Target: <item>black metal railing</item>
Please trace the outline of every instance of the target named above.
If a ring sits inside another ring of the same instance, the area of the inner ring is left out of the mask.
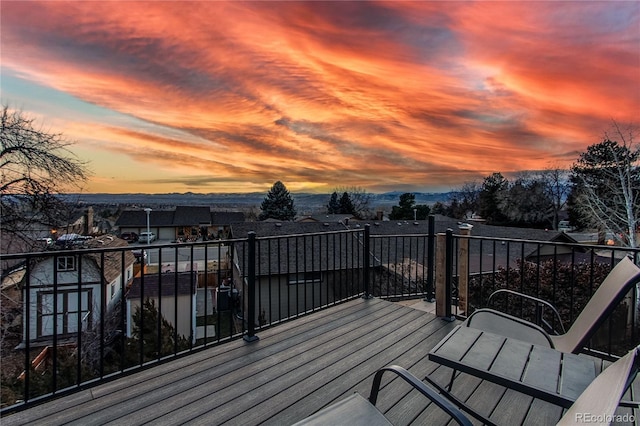
[[[1,256],[2,270],[2,411],[77,389],[94,381],[108,379],[133,370],[243,335],[242,313],[238,303],[239,295],[227,285],[232,276],[232,241],[212,241],[183,244],[163,244],[109,247],[115,239],[109,235],[85,242],[84,246]]]
[[[237,262],[234,266],[234,281],[248,297],[244,301],[247,334],[251,340],[255,335],[255,330],[297,317],[362,295],[365,291],[364,271],[366,267],[366,258],[363,254],[364,230],[350,231],[339,231],[260,237],[251,232],[247,240],[235,242],[234,246]]]
[[[199,242],[109,247],[112,237],[99,237],[88,247],[0,256],[2,274],[2,412],[8,412],[48,398],[233,339],[258,340],[260,330],[357,297],[378,297],[393,300],[419,297],[433,302],[436,292],[445,298],[440,316],[459,319],[486,303],[487,295],[496,288],[516,289],[537,296],[547,296],[559,306],[565,325],[570,324],[602,278],[621,255],[631,253],[637,262],[640,250],[559,242],[519,240],[454,234],[452,230],[440,235],[434,231],[434,217],[429,217],[427,233],[393,233],[398,230],[374,225],[334,231],[287,235],[263,236],[251,232],[240,238]],[[637,340],[634,295],[633,310],[624,339]],[[614,353],[617,322],[609,326],[605,352]],[[525,315],[526,307],[515,304],[507,307]],[[96,246],[96,240],[103,240],[104,247]]]
[[[640,250],[614,246],[583,244],[567,241],[537,241],[486,237],[455,234],[450,229],[446,234],[446,295],[450,300],[442,305],[446,311],[441,316],[465,318],[476,309],[488,306],[490,294],[499,289],[504,289],[521,293],[548,301],[559,312],[560,320],[553,314],[552,309],[529,303],[518,297],[512,297],[510,292],[503,292],[492,300],[493,307],[533,322],[545,324],[551,333],[558,332],[564,327],[568,329],[587,303],[599,285],[619,260],[626,256],[630,257],[636,264],[640,264]],[[637,288],[634,288],[614,311],[591,341],[588,349],[608,356],[624,354],[639,343],[638,324]]]

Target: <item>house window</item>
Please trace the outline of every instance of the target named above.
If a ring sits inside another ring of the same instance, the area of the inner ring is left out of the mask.
[[[60,271],[71,271],[75,270],[75,257],[73,256],[62,256],[57,258],[57,270]]]
[[[114,283],[110,285],[110,292],[111,294],[110,299],[113,299],[115,295],[116,291],[116,287],[115,283]]]
[[[321,272],[303,272],[305,273],[291,274],[289,277],[288,285],[292,285],[304,284],[321,283]]]
[[[56,293],[57,300],[54,299],[54,292],[39,292],[37,300],[38,306],[38,337],[52,336],[54,333],[54,317],[56,322],[55,334],[62,335],[77,332],[79,328],[78,325],[79,316],[82,324],[82,328],[86,329],[92,325],[92,321],[90,308],[92,299],[92,291],[90,289],[79,292],[77,291],[60,291]],[[53,306],[55,300],[57,305]]]

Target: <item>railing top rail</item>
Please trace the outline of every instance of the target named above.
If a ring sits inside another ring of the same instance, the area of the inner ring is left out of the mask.
[[[167,243],[156,243],[148,245],[142,243],[137,245],[121,246],[93,247],[87,247],[77,246],[73,248],[64,248],[47,250],[35,252],[29,252],[5,254],[0,254],[0,260],[10,260],[22,258],[32,258],[84,254],[107,253],[136,250],[145,250],[149,248],[154,249],[163,249],[167,248],[176,249],[182,248],[226,245],[230,243],[243,242],[247,240],[246,236],[245,238],[218,240],[199,241],[195,242]]]
[[[618,251],[624,251],[640,253],[640,248],[636,248],[620,246],[602,245],[577,242],[561,241],[539,240],[523,239],[474,235],[469,235],[453,234],[454,238],[474,240],[479,240],[520,243],[546,245],[553,246],[571,246],[601,250]],[[440,235],[444,235],[444,233],[437,233]]]
[[[422,237],[427,237],[431,234],[425,233],[418,233],[412,234],[414,233],[396,234],[379,234],[371,233],[371,238],[381,239],[386,238],[393,238]]]
[[[305,233],[300,233],[280,235],[276,235],[260,236],[256,234],[256,240],[263,240],[286,239],[315,236],[321,236],[335,234],[346,234],[363,233],[365,228],[359,228],[357,229],[348,229],[336,231],[317,232]]]

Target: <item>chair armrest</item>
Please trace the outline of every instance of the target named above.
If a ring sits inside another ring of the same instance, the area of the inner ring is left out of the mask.
[[[455,407],[451,402],[421,381],[405,369],[396,365],[391,365],[378,370],[375,374],[369,398],[370,403],[375,405],[380,388],[382,376],[386,371],[394,373],[401,378],[451,416],[458,424],[466,426],[471,426],[472,424],[462,411]]]
[[[555,344],[546,330],[536,324],[500,311],[488,308],[477,309],[471,313],[463,323],[464,326],[486,331],[503,336],[551,348],[555,348]]]
[[[537,304],[543,305],[549,308],[555,315],[557,319],[560,326],[562,333],[560,334],[565,334],[566,330],[563,324],[559,313],[553,304],[547,301],[539,298],[522,293],[513,290],[505,289],[500,289],[491,293],[487,301],[487,305],[491,307],[491,302],[493,297],[499,294],[504,293],[516,296],[533,301]],[[542,322],[553,331],[552,327],[541,317],[540,320]]]

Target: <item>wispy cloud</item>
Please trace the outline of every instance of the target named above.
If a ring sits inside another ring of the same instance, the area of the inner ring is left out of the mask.
[[[44,99],[31,99],[28,84],[48,87],[81,101],[59,106],[64,115],[54,116],[50,105],[44,119],[53,121],[64,132],[78,141],[79,148],[98,169],[90,191],[130,192],[142,187],[145,192],[258,190],[280,179],[293,190],[306,189],[329,191],[340,185],[358,185],[373,191],[390,189],[427,190],[449,189],[496,171],[509,172],[571,162],[589,145],[597,142],[612,118],[622,122],[636,120],[640,113],[640,3],[634,2],[188,2],[5,2],[2,6],[1,38],[3,76],[11,76],[1,89],[20,99],[2,98],[38,112]],[[135,167],[109,177],[101,152]]]

